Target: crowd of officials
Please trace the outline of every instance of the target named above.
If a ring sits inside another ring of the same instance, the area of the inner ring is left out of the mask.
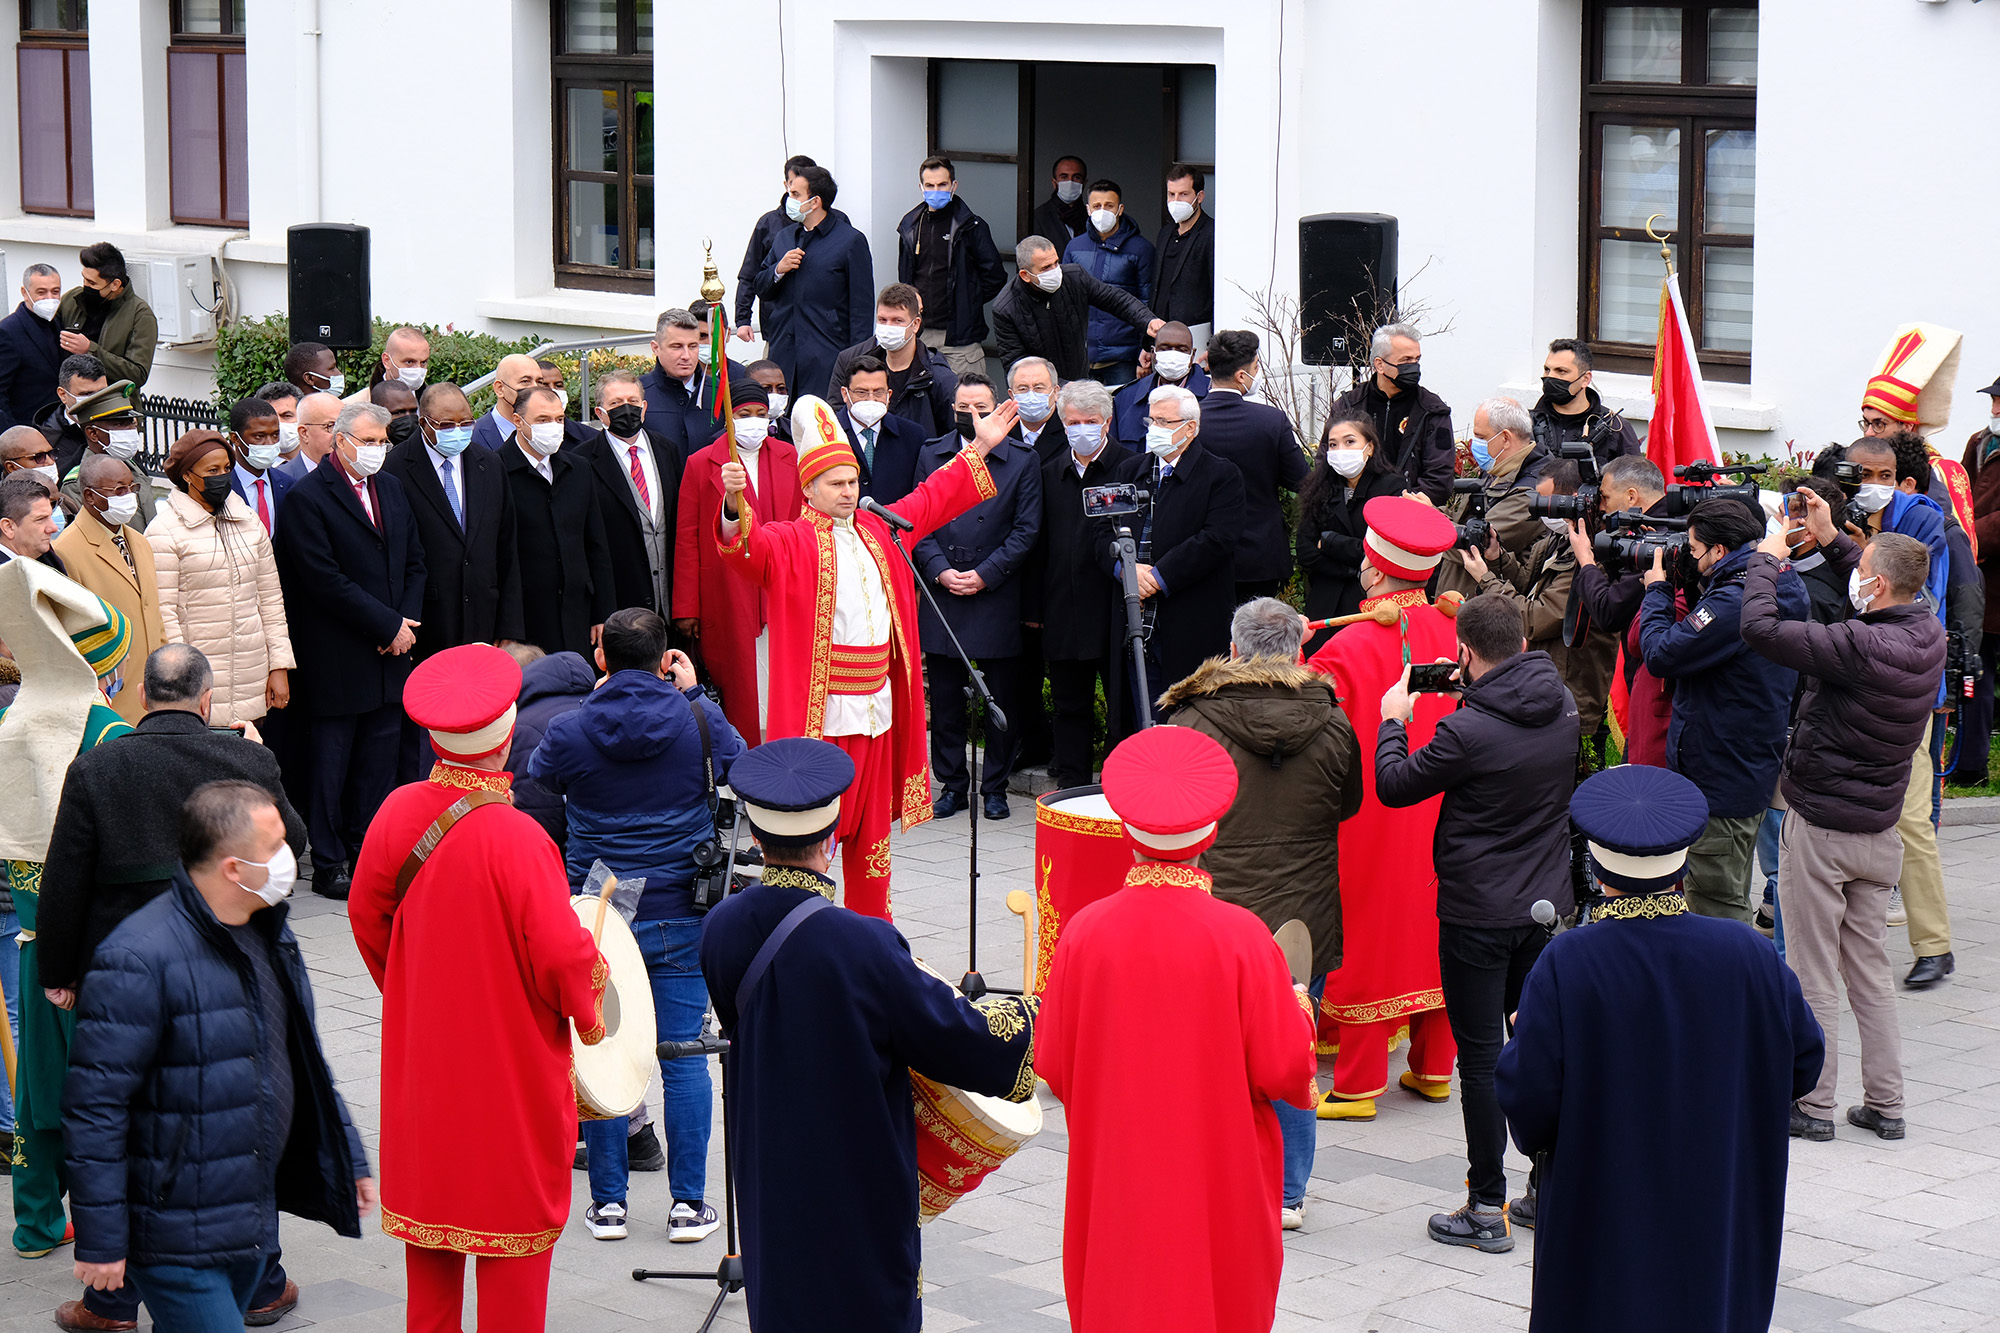
[[[1007,819],[1012,772],[1045,763],[1059,788],[1089,784],[1102,740],[1171,717],[1231,741],[1260,797],[1230,817],[1268,821],[1312,809],[1327,841],[1358,806],[1359,764],[1376,764],[1383,801],[1447,796],[1435,831],[1440,898],[1465,896],[1490,957],[1458,973],[1491,1013],[1459,1038],[1474,1175],[1471,1245],[1492,1209],[1503,1123],[1490,1086],[1504,1012],[1540,946],[1537,899],[1575,905],[1587,863],[1565,819],[1574,782],[1604,760],[1621,695],[1625,758],[1676,770],[1699,788],[1708,816],[1686,858],[1689,907],[1769,934],[1829,1032],[1842,984],[1861,1027],[1865,1129],[1900,1137],[1904,1105],[1884,925],[1908,924],[1914,988],[1942,983],[1954,966],[1935,828],[1944,766],[1983,782],[1997,634],[1976,547],[2000,548],[2000,381],[1990,387],[1995,423],[1968,443],[1972,530],[1922,434],[1866,404],[1859,436],[1774,493],[1686,486],[1647,460],[1634,429],[1601,401],[1584,341],[1551,343],[1536,404],[1488,398],[1463,423],[1425,386],[1419,331],[1390,323],[1313,441],[1259,397],[1263,347],[1253,332],[1213,328],[1213,240],[1198,169],[1170,169],[1168,226],[1150,243],[1124,216],[1123,190],[1063,157],[1029,235],[1003,260],[943,157],[921,163],[921,203],[900,221],[898,281],[880,287],[826,169],[797,157],[745,254],[723,347],[763,334],[767,358],[725,365],[734,439],[761,519],[797,518],[802,497],[787,404],[824,395],[855,450],[864,495],[889,509],[969,444],[980,421],[1011,398],[1019,426],[984,459],[995,493],[911,552],[940,609],[920,612],[937,814]],[[659,315],[650,371],[605,373],[573,404],[556,364],[514,354],[495,367],[495,406],[477,413],[459,385],[428,382],[425,335],[396,328],[365,385],[347,385],[328,347],[295,344],[278,379],[230,406],[225,428],[187,431],[152,473],[141,458],[138,396],[151,365],[152,323],[112,247],[84,249],[79,288],[38,264],[0,330],[0,562],[38,561],[102,599],[124,639],[102,701],[135,735],[79,758],[65,787],[40,891],[54,904],[28,933],[8,902],[0,929],[39,945],[33,981],[1,965],[11,1017],[24,984],[101,1018],[117,986],[83,986],[94,952],[129,915],[207,900],[228,935],[156,947],[243,950],[266,1012],[227,1041],[249,1041],[311,1003],[298,957],[247,936],[238,889],[280,900],[299,856],[315,894],[344,899],[368,824],[393,787],[428,771],[432,747],[401,706],[412,667],[451,646],[494,642],[524,667],[511,760],[517,800],[567,852],[572,879],[623,854],[658,876],[645,948],[665,1038],[693,1036],[705,1009],[679,895],[703,809],[696,753],[720,764],[766,737],[761,603],[722,574],[713,530],[725,461],[711,313],[701,301]],[[1564,730],[1545,789],[1503,765],[1467,788],[1407,752],[1360,757],[1344,716],[1379,701],[1319,699],[1302,664],[1333,635],[1272,601],[1297,579],[1308,619],[1347,617],[1388,594],[1370,503],[1388,497],[1453,509],[1456,539],[1411,590],[1463,596],[1458,687],[1471,699],[1450,742],[1472,752]],[[707,1067],[686,1061],[668,1076],[664,1153],[642,1116],[585,1134],[595,1235],[623,1235],[625,1170],[670,1170],[676,1241],[706,1236]],[[356,1189],[317,1213],[346,1231],[371,1204],[373,1182],[322,1064],[296,1060],[267,1100],[320,1099],[317,1168]],[[1279,889],[1259,865],[1261,835],[1223,823],[1215,891],[1247,905]],[[298,1291],[275,1262],[227,1278],[263,1323],[290,1310]],[[137,1301],[108,1285],[63,1309],[66,1328],[131,1328]],[[1822,1075],[1791,1113],[1795,1137],[1831,1138],[1836,1068],[1830,1043]],[[17,1250],[35,1255],[62,1244],[60,1191],[24,1219],[17,1152]],[[979,668],[1012,726],[976,719],[954,639]],[[1092,514],[1085,492],[1119,484],[1137,492],[1131,516]],[[157,1257],[146,1299],[177,1300],[173,1256]],[[1125,639],[1128,579],[1143,625],[1136,660]],[[1460,886],[1446,864],[1512,867]],[[1514,844],[1529,823],[1548,832],[1535,856]],[[118,965],[142,980],[160,965],[140,953]],[[1288,1146],[1286,1208],[1304,1181]],[[168,1005],[204,1005],[196,977]]]

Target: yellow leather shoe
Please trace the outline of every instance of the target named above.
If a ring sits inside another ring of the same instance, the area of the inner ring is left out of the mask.
[[[1442,1103],[1449,1100],[1450,1092],[1450,1080],[1434,1081],[1420,1079],[1411,1071],[1406,1070],[1401,1075],[1399,1081],[1400,1086],[1433,1103]]]
[[[1371,1121],[1377,1116],[1375,1099],[1345,1099],[1329,1092],[1323,1098],[1316,1111],[1317,1118],[1324,1120]]]

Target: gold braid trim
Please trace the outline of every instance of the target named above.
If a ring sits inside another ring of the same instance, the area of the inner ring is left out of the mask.
[[[606,984],[610,974],[608,964],[600,951],[593,962],[590,983],[594,993],[594,1021],[592,1027],[578,1031],[578,1038],[586,1047],[600,1043],[607,1035],[604,1014],[604,1000]]]
[[[441,786],[472,791],[510,792],[514,775],[504,770],[494,771],[470,769],[439,760],[434,765],[428,776],[428,781]]]
[[[806,706],[805,737],[823,740],[827,695],[831,670],[831,638],[835,614],[836,556],[830,518],[809,506],[804,512],[808,527],[814,534],[816,555],[815,622],[811,644]]]
[[[1367,612],[1383,606],[1393,606],[1407,610],[1412,607],[1430,605],[1422,588],[1413,588],[1402,590],[1376,597],[1364,599],[1360,605],[1360,611]]]
[[[819,894],[830,902],[834,900],[834,880],[799,867],[766,865],[761,876],[761,882],[764,887],[805,889]]]
[[[1124,882],[1127,887],[1189,887],[1212,893],[1212,880],[1209,873],[1184,864],[1151,862],[1137,863],[1128,871]]]
[[[981,455],[971,447],[964,447],[957,456],[965,460],[974,482],[976,491],[982,501],[997,497],[997,487],[990,474],[989,468]]]
[[[1033,1069],[1033,1025],[1038,1015],[1040,1000],[1037,996],[1006,996],[989,994],[971,1003],[986,1022],[991,1035],[1004,1041],[1013,1041],[1025,1033],[1030,1037],[1020,1063],[1013,1088],[1003,1096],[1005,1100],[1017,1103],[1028,1101],[1034,1094],[1036,1079]]]
[[[901,829],[905,832],[932,819],[935,815],[930,790],[930,775],[926,764],[905,778],[900,805]],[[890,741],[893,731],[875,739],[879,741]]]
[[[531,1233],[491,1232],[445,1224],[428,1224],[419,1222],[384,1208],[381,1217],[381,1228],[384,1233],[419,1247],[454,1251],[477,1256],[522,1257],[540,1253],[550,1248],[561,1234],[562,1227]]]
[[[1653,895],[1634,895],[1609,898],[1591,908],[1590,923],[1609,920],[1634,920],[1653,919],[1683,915],[1689,911],[1683,892],[1675,891]]]
[[[1429,989],[1371,1003],[1352,1005],[1338,1005],[1330,1000],[1322,1000],[1321,1013],[1326,1017],[1349,1026],[1363,1026],[1428,1010],[1442,1008],[1444,1003],[1441,989]]]

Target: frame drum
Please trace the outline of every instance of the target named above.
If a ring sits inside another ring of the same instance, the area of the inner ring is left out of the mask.
[[[609,968],[603,999],[604,1040],[594,1045],[585,1046],[572,1026],[572,1078],[580,1116],[587,1119],[606,1119],[628,1115],[639,1107],[657,1064],[657,1029],[650,978],[635,938],[621,915],[594,895],[573,897],[572,907],[586,931],[595,929],[600,909],[605,913],[599,948]]]

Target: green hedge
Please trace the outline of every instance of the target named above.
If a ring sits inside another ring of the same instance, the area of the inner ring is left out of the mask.
[[[287,316],[275,315],[261,319],[238,320],[225,325],[217,334],[216,401],[222,410],[266,384],[283,379],[283,363],[292,344]],[[486,334],[460,332],[415,323],[431,342],[427,380],[462,384],[492,372],[503,355],[530,352],[542,341],[533,335],[509,342]],[[369,349],[336,352],[336,359],[351,392],[369,382],[372,367],[379,361],[386,335],[400,324],[375,319]],[[474,408],[481,410],[493,404],[490,389],[475,398]]]

